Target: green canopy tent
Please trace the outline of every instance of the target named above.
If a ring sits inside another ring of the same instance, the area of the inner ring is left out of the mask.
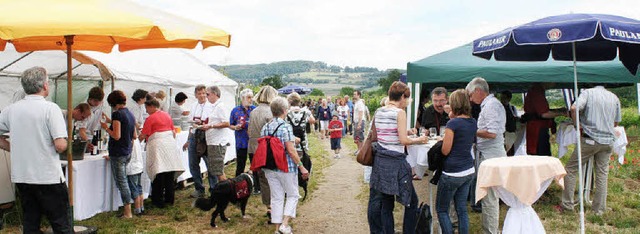
[[[526,91],[532,82],[551,82],[556,83],[556,88],[573,88],[573,63],[569,61],[559,61],[551,60],[544,62],[516,62],[487,60],[472,56],[472,44],[467,44],[462,46],[407,64],[407,82],[420,83],[429,88],[440,86],[450,89],[457,88],[464,88],[469,81],[478,76],[485,78],[493,90],[508,89]],[[580,84],[599,83],[605,83],[609,87],[633,85],[640,82],[640,78],[632,75],[617,59],[613,61],[595,62],[580,62],[578,72],[580,79]]]
[[[573,73],[573,62],[549,60],[544,62],[521,62],[486,60],[472,55],[472,44],[471,43],[427,57],[407,64],[407,79],[412,89],[412,95],[415,101],[411,107],[407,110],[409,115],[414,117],[407,123],[413,125],[417,116],[416,110],[422,97],[428,97],[429,93],[433,88],[441,86],[450,89],[464,88],[473,78],[479,76],[485,78],[490,85],[491,89],[497,91],[508,89],[514,92],[524,92],[530,87],[531,83],[540,82],[551,82],[556,84],[554,88],[561,88],[572,89],[574,80]],[[611,61],[583,62],[578,63],[578,75],[580,79],[580,86],[596,83],[603,83],[608,87],[630,86],[640,83],[640,78],[631,74],[620,62],[615,59]]]

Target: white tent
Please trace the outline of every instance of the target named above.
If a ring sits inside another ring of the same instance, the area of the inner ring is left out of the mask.
[[[196,85],[203,84],[207,86],[216,85],[221,89],[222,100],[225,107],[230,111],[235,105],[235,97],[238,84],[210,67],[206,64],[181,49],[154,49],[152,50],[139,50],[122,53],[116,52],[109,54],[93,52],[82,52],[73,54],[73,72],[74,82],[73,89],[74,105],[85,101],[88,95],[88,90],[94,86],[103,86],[106,94],[112,89],[112,77],[114,81],[113,87],[123,91],[129,96],[137,89],[143,89],[152,92],[163,90],[168,94],[174,95],[179,92],[184,92],[189,97],[185,105],[189,107],[195,102],[194,89]],[[48,70],[54,92],[49,95],[49,99],[59,104],[62,108],[66,108],[66,54],[61,51],[39,51],[27,53],[18,53],[8,44],[4,52],[0,54],[0,109],[8,106],[16,91],[22,89],[18,78],[24,70],[34,66],[42,66]],[[235,139],[232,131],[228,130],[228,137],[232,147],[228,147],[225,162],[235,158]],[[167,105],[173,100],[173,96],[167,96]]]

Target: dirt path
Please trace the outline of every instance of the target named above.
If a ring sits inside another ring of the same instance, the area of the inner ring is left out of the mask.
[[[320,182],[318,188],[311,196],[309,201],[298,208],[298,217],[294,222],[294,229],[295,233],[368,233],[368,227],[366,215],[367,210],[366,203],[362,202],[358,196],[362,190],[362,181],[363,169],[361,165],[356,162],[353,154],[354,150],[344,143],[344,141],[352,141],[352,137],[348,136],[342,142],[343,149],[341,153],[342,158],[334,160],[328,139],[321,141],[329,154],[325,156],[332,160],[332,165],[324,170],[324,180]]]

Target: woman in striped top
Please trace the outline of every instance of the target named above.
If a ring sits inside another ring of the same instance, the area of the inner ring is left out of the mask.
[[[379,148],[376,153],[370,181],[370,195],[368,211],[368,218],[371,233],[394,233],[394,227],[393,212],[395,196],[398,196],[398,201],[405,206],[405,211],[403,223],[403,233],[414,233],[416,224],[418,199],[411,180],[411,168],[407,161],[404,152],[404,146],[414,144],[427,144],[427,137],[409,138],[407,128],[407,116],[404,110],[410,102],[410,90],[406,84],[396,81],[391,86],[388,92],[389,100],[386,106],[379,108],[376,112],[374,118]]]

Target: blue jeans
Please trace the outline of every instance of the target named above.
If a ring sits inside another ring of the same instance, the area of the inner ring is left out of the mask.
[[[436,209],[438,216],[438,218],[441,228],[443,234],[453,233],[453,227],[448,212],[452,197],[453,198],[458,219],[458,230],[460,234],[464,234],[469,233],[469,220],[467,212],[466,204],[470,186],[473,175],[469,175],[462,177],[454,177],[443,174],[440,178],[438,182],[436,201]]]
[[[347,120],[345,118],[343,121],[342,119],[343,127],[342,133],[343,137],[346,136],[348,128],[347,124]]]
[[[370,195],[368,207],[368,221],[371,234],[394,234],[394,221],[393,212],[395,201],[395,197],[396,196],[382,193],[370,187]],[[417,223],[418,205],[418,198],[414,189],[412,192],[410,206],[405,208],[403,220],[403,234],[410,234],[415,233],[415,228]]]
[[[120,192],[121,197],[123,204],[129,204],[133,203],[133,201],[129,187],[128,180],[126,172],[126,165],[130,159],[130,154],[125,156],[111,156],[110,159],[111,168],[114,180]]]
[[[190,134],[188,148],[189,170],[192,176],[192,177],[196,191],[202,192],[203,194],[205,190],[203,185],[203,181],[200,168],[200,162],[203,158],[208,169],[209,167],[207,157],[207,155],[197,155],[196,150],[196,143],[193,134]],[[208,175],[210,188],[214,188],[217,181],[217,177],[213,176],[209,173]]]
[[[142,173],[137,173],[139,174],[129,175],[127,176],[128,180],[128,183],[132,198],[134,199],[138,197],[139,196],[143,195],[143,192],[141,184],[141,177]]]

